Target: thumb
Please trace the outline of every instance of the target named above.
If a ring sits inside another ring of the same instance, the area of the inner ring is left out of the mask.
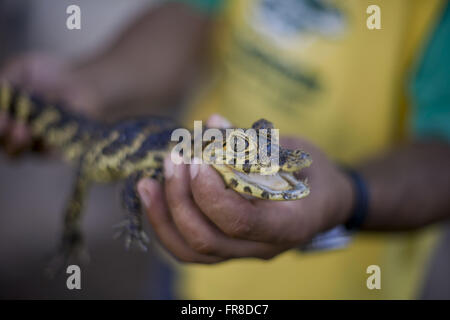
[[[207,121],[207,126],[211,128],[231,128],[232,126],[231,122],[230,122],[225,118],[218,114],[213,114]]]

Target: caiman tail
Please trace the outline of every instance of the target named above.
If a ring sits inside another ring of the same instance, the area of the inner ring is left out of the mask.
[[[103,130],[103,125],[75,113],[68,111],[56,104],[50,104],[45,102],[38,97],[17,89],[5,81],[0,84],[0,112],[5,112],[11,118],[19,122],[27,124],[31,130],[32,136],[43,140],[46,145],[59,149],[67,160],[71,161],[76,161],[84,152],[93,141],[95,137],[101,134]]]

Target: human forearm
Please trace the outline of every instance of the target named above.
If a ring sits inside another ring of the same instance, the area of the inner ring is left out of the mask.
[[[137,102],[158,105],[172,100],[179,97],[187,87],[193,75],[193,70],[199,66],[202,45],[207,34],[208,18],[181,4],[167,3],[153,9],[146,13],[121,34],[112,46],[94,58],[81,63],[74,71],[79,78],[86,79],[95,89],[99,100],[98,105],[106,106]]]
[[[367,182],[370,194],[369,214],[362,228],[370,230],[398,230],[416,228],[450,217],[450,146],[443,143],[417,143],[394,152],[381,158],[371,161],[361,167],[360,172]]]

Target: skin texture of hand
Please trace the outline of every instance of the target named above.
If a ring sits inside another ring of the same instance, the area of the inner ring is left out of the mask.
[[[311,188],[311,194],[302,200],[281,202],[255,199],[246,199],[234,191],[226,188],[222,179],[214,169],[207,165],[175,165],[168,156],[165,160],[165,183],[164,187],[154,181],[147,179],[140,181],[138,188],[152,226],[161,243],[180,261],[198,263],[217,263],[228,259],[250,257],[264,259],[269,259],[310,239],[316,234],[346,221],[353,202],[353,192],[351,182],[318,150],[310,144],[300,139],[286,139],[284,145],[288,147],[299,146],[312,154],[313,165],[302,173],[308,177],[308,182]],[[209,126],[218,119],[217,115],[209,121]]]
[[[60,59],[46,54],[34,53],[30,53],[7,62],[0,71],[0,81],[6,81],[24,90],[38,94],[44,97],[50,102],[58,102],[63,103],[73,109],[94,116],[99,110],[99,101],[95,94],[95,90],[89,81],[86,72],[79,70],[72,70],[67,63]],[[4,146],[6,151],[11,154],[15,154],[29,147],[31,140],[29,129],[22,123],[18,123],[8,118],[6,114],[0,112],[0,137]]]

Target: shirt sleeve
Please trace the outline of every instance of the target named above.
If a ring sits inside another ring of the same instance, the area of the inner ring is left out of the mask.
[[[438,139],[450,142],[450,38],[450,5],[447,5],[442,17],[430,39],[427,47],[410,84],[410,92],[413,104],[412,127],[414,136],[419,139]]]
[[[217,13],[221,10],[223,5],[226,0],[166,0],[168,1],[175,2],[184,3],[203,13],[205,13],[209,15],[213,15]]]
[[[430,138],[444,140],[450,143],[450,38],[450,5],[447,5],[446,9],[431,38],[416,72],[413,76],[410,87],[410,91],[413,105],[412,124],[411,123],[414,136],[419,139],[428,139]]]

